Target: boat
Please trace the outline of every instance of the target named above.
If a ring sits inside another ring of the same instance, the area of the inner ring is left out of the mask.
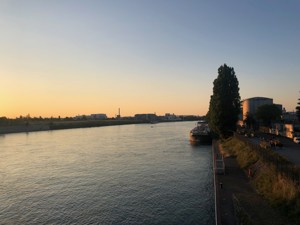
[[[193,142],[201,143],[205,144],[209,144],[212,142],[212,138],[210,129],[207,122],[200,120],[202,121],[198,121],[196,127],[193,128],[190,132],[190,140]]]

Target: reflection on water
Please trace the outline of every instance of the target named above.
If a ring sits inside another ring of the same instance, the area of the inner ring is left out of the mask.
[[[118,126],[30,133],[26,134],[11,134],[0,137],[0,221],[4,224],[214,224],[213,189],[211,146],[195,145],[190,145],[188,133],[195,122],[168,123]]]

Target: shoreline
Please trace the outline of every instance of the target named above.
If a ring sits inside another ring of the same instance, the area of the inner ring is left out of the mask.
[[[120,125],[137,124],[146,123],[142,121],[115,120],[104,120],[102,121],[70,121],[46,122],[41,122],[25,124],[6,126],[0,126],[0,135],[18,133],[24,133],[33,132],[44,131],[59,130],[66,129],[87,128],[94,127],[109,126]]]
[[[4,126],[0,126],[0,135],[18,133],[23,133],[43,131],[59,130],[66,129],[89,128],[93,127],[112,126],[122,125],[139,124],[152,124],[148,121],[134,120],[81,120],[79,121],[58,121],[37,122],[27,123],[16,125]],[[180,121],[161,121],[158,123],[171,122],[181,122],[190,121],[188,120],[182,120]]]

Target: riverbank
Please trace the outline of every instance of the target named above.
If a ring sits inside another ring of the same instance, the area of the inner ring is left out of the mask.
[[[144,123],[143,121],[123,120],[102,120],[96,121],[89,120],[85,121],[64,121],[46,122],[42,122],[26,123],[18,125],[4,126],[0,126],[0,134],[18,133],[27,132],[45,131],[54,130],[64,129],[85,128],[91,127],[110,126],[116,125],[137,124]]]
[[[252,179],[248,175],[241,167],[237,159],[237,156],[229,152],[227,148],[233,148],[233,146],[227,146],[225,150],[219,143],[214,146],[214,157],[217,157],[217,153],[224,156],[225,169],[224,173],[215,173],[216,208],[217,225],[231,224],[238,224],[279,225],[286,224],[284,225],[292,224],[283,214],[278,208],[272,207],[269,203],[254,187],[252,183]]]

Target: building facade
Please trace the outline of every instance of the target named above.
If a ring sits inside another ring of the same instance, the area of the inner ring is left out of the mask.
[[[253,116],[254,118],[256,113],[256,112],[258,108],[259,107],[263,105],[269,104],[273,104],[273,100],[272,98],[260,97],[254,97],[252,98],[246,99],[241,102],[242,104],[242,116],[243,120],[245,120],[248,114]]]
[[[134,118],[136,119],[134,120],[145,121],[149,122],[153,121],[157,121],[158,119],[158,118],[156,114],[149,113],[147,114],[135,114]]]
[[[105,114],[100,113],[96,114],[91,114],[90,117],[92,119],[97,119],[95,120],[100,119],[107,119],[107,115]]]

